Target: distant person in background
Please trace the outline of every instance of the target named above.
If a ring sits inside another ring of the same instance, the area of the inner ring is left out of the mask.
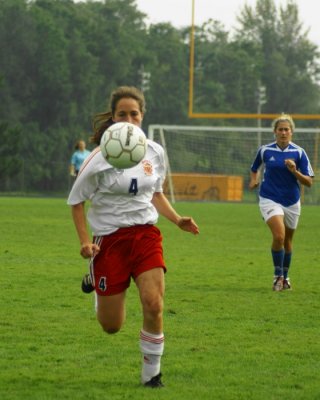
[[[300,198],[300,185],[311,187],[314,175],[311,165],[305,150],[292,142],[292,137],[295,126],[291,116],[283,114],[274,120],[272,125],[275,138],[274,142],[261,146],[251,167],[251,178],[249,184],[251,190],[259,186],[259,169],[264,163],[264,173],[259,193],[259,205],[262,216],[271,231],[272,237],[271,251],[274,269],[273,291],[280,291],[292,288],[288,275],[292,254],[292,246],[293,236],[298,224],[301,209]]]
[[[90,153],[90,151],[86,149],[86,144],[84,140],[78,140],[75,147],[75,151],[72,155],[70,165],[70,175],[74,177],[76,177],[77,176],[81,166],[84,161],[88,156]]]

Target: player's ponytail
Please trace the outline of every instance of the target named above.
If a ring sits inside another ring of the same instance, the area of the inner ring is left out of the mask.
[[[114,123],[111,112],[104,112],[106,113],[102,113],[96,114],[93,118],[93,125],[92,123],[94,134],[91,136],[90,141],[92,143],[94,143],[98,145],[100,144],[101,138],[106,129],[107,129]]]

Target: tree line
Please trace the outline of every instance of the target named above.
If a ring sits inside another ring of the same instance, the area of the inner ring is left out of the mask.
[[[110,92],[119,85],[132,85],[140,87],[144,91],[147,102],[147,111],[144,121],[144,130],[149,124],[202,125],[213,124],[212,120],[189,120],[188,114],[190,42],[190,26],[177,28],[168,23],[147,24],[146,15],[139,10],[135,0],[106,0],[75,3],[71,0],[0,0],[0,165],[0,191],[17,190],[22,184],[26,191],[64,191],[68,163],[76,140],[83,137],[87,142],[91,132],[91,119],[93,114],[106,110]],[[308,39],[308,29],[300,22],[298,6],[293,0],[289,0],[285,6],[277,8],[273,0],[257,0],[254,6],[245,5],[238,16],[238,28],[232,36],[219,21],[210,19],[200,26],[195,26],[194,90],[193,109],[203,113],[256,113],[260,88],[265,90],[262,113],[279,113],[283,111],[290,113],[320,114],[319,65],[319,48]],[[255,121],[216,120],[214,124],[229,125],[252,125]],[[307,122],[309,127],[316,123]]]

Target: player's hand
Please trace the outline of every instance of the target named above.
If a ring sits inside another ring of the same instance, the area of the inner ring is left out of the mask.
[[[83,243],[81,246],[80,253],[83,258],[90,258],[94,256],[99,253],[100,249],[100,247],[96,244],[88,242],[89,243]]]
[[[259,182],[255,180],[253,180],[249,182],[249,189],[252,190],[256,189],[259,185]]]
[[[291,172],[295,172],[296,170],[296,165],[294,160],[290,159],[285,159],[285,164],[287,167]]]
[[[185,231],[195,234],[199,234],[199,229],[197,225],[194,220],[190,217],[181,217],[177,224],[179,228]]]

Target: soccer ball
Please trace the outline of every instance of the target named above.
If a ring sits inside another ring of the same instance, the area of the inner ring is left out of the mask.
[[[112,125],[104,132],[100,142],[100,146],[101,152],[106,161],[114,167],[120,169],[127,169],[135,166],[144,158],[147,148],[147,140],[143,131],[136,125],[126,122],[119,122]]]

